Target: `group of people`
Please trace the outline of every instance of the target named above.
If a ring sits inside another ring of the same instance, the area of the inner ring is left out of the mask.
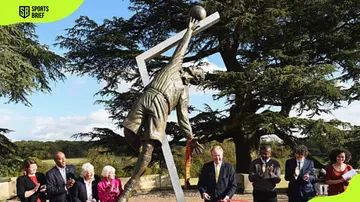
[[[222,161],[223,155],[223,149],[219,146],[215,146],[211,151],[213,162],[204,165],[199,177],[198,188],[203,199],[207,202],[227,201],[234,195],[236,188],[236,182],[234,169],[231,165]],[[314,162],[307,158],[308,152],[307,146],[299,145],[295,150],[295,156],[285,162],[285,180],[290,182],[288,184],[287,194],[289,202],[306,202],[313,198],[316,194],[315,185],[319,180],[314,171]],[[279,162],[271,157],[271,146],[265,145],[260,147],[260,157],[251,162],[248,179],[253,184],[253,202],[277,202],[276,184],[280,183],[281,179],[281,170]],[[334,149],[330,154],[330,159],[331,163],[327,164],[324,182],[328,185],[328,196],[336,195],[345,191],[352,177],[343,178],[344,174],[353,169],[348,163],[351,159],[351,153],[345,149]]]
[[[315,184],[320,181],[314,171],[314,162],[311,160],[306,158],[309,153],[307,147],[303,145],[299,145],[295,150],[295,157],[286,161],[285,168],[285,180],[289,181],[287,193],[290,202],[306,202],[313,198],[316,194]],[[263,146],[260,150],[261,157],[252,162],[250,170],[249,179],[253,183],[254,189],[253,194],[255,202],[277,202],[277,195],[275,189],[276,184],[280,182],[280,168],[279,163],[275,160],[271,159],[271,148],[268,146]],[[344,174],[353,169],[348,163],[351,159],[351,155],[349,151],[342,148],[331,150],[330,157],[330,162],[327,166],[326,169],[324,182],[329,185],[328,188],[328,195],[330,196],[339,194],[345,191],[352,177],[343,178]]]
[[[308,154],[307,146],[301,145],[295,149],[295,157],[292,158],[286,161],[285,166],[285,180],[289,182],[287,192],[289,202],[306,202],[316,195],[315,186],[317,177],[314,171],[314,164],[312,160],[306,158]],[[260,158],[253,160],[250,167],[249,175],[249,179],[252,183],[254,188],[253,193],[254,201],[259,202],[277,202],[277,193],[275,189],[276,185],[281,182],[281,170],[279,162],[271,158],[271,146],[262,146],[260,149]]]
[[[76,173],[74,166],[66,164],[66,158],[63,152],[57,152],[54,156],[55,166],[46,173],[46,175],[37,172],[37,166],[34,160],[30,159],[24,160],[23,175],[17,179],[17,194],[22,202],[42,202],[48,199],[52,202],[60,201],[89,202],[112,202],[117,201],[123,190],[120,179],[115,178],[115,168],[109,165],[104,167],[102,173],[103,178],[101,179],[95,175],[93,165],[86,163],[82,165],[80,179]],[[223,161],[223,156],[224,152],[221,146],[214,146],[211,150],[212,161],[204,165],[199,176],[198,189],[202,198],[207,202],[225,202],[230,200],[236,192],[237,186],[235,175],[235,171],[232,165]],[[316,195],[315,184],[318,180],[314,170],[314,164],[312,160],[306,158],[308,154],[307,146],[301,145],[295,149],[295,157],[286,161],[285,168],[285,180],[289,182],[287,191],[289,202],[306,202]],[[277,193],[275,189],[276,185],[281,181],[281,170],[279,162],[271,157],[271,146],[264,145],[260,149],[260,157],[251,162],[248,178],[253,185],[253,198],[254,202],[277,202]],[[350,152],[345,149],[334,149],[330,155],[330,159],[331,163],[326,167],[325,183],[329,185],[328,195],[335,195],[345,191],[352,177],[344,179],[343,175],[353,169],[348,163],[351,158]]]
[[[17,195],[21,200],[23,202],[45,202],[48,198],[50,202],[99,202],[115,202],[123,191],[120,179],[115,178],[115,168],[109,165],[105,166],[102,171],[102,179],[95,175],[94,166],[89,163],[82,164],[80,178],[77,174],[74,166],[66,164],[66,158],[63,152],[57,152],[54,156],[55,166],[46,173],[46,177],[44,174],[37,172],[37,163],[32,159],[28,159],[24,161],[23,168],[23,176],[17,177]]]

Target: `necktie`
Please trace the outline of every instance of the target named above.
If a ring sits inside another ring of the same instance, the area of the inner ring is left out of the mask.
[[[300,161],[298,161],[298,166],[299,170],[301,170],[300,163]]]
[[[216,183],[218,182],[219,174],[219,168],[220,164],[217,164],[216,167],[215,171]]]

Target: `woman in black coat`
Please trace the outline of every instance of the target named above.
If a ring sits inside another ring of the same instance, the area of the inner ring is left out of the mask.
[[[17,191],[17,195],[21,200],[21,202],[45,202],[46,200],[46,194],[45,196],[46,188],[46,179],[44,174],[36,172],[37,168],[37,166],[36,162],[32,159],[27,159],[24,161],[23,168],[23,173],[24,175],[17,178],[17,184],[16,182]]]

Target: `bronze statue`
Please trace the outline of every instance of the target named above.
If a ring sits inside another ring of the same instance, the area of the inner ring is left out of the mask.
[[[197,141],[193,139],[192,131],[188,116],[189,84],[197,85],[205,76],[204,70],[197,67],[182,68],[183,59],[191,37],[194,30],[198,29],[198,19],[190,17],[188,28],[182,40],[176,49],[168,65],[158,73],[150,83],[146,86],[142,95],[139,99],[133,106],[123,124],[124,128],[124,135],[128,142],[135,150],[140,152],[136,166],[132,176],[125,186],[122,195],[119,197],[118,202],[126,202],[138,179],[144,172],[150,161],[155,147],[161,147],[163,138],[165,134],[165,129],[168,117],[172,110],[176,108],[178,121],[181,131],[186,138],[191,141],[190,146],[195,153],[202,153],[203,147]]]

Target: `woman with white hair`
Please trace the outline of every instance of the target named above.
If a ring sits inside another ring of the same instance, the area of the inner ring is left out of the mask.
[[[71,193],[72,201],[75,202],[96,202],[99,200],[98,195],[97,185],[100,180],[99,177],[95,177],[94,166],[89,163],[86,163],[82,165],[81,170],[81,177],[74,185],[73,189],[71,189]]]
[[[108,165],[103,168],[102,173],[103,179],[99,182],[97,186],[98,188],[98,192],[99,200],[102,202],[116,202],[118,198],[122,192],[123,191],[122,186],[120,179],[116,178],[115,177],[115,168],[109,165]]]

